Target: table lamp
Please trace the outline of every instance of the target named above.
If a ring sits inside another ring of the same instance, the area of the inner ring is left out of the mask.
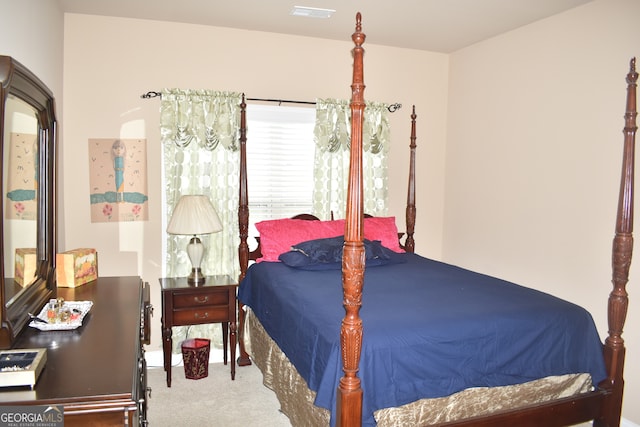
[[[203,275],[200,267],[204,252],[204,247],[197,235],[216,233],[222,230],[222,226],[219,218],[211,202],[207,196],[201,195],[185,195],[180,197],[178,203],[175,207],[170,221],[167,227],[168,234],[185,235],[192,235],[186,250],[192,265],[192,270],[187,279],[188,283],[195,285],[201,285],[205,283],[205,276]]]

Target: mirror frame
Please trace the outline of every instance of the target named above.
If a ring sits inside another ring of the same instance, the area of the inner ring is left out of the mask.
[[[35,110],[38,127],[38,178],[37,201],[37,232],[36,271],[34,281],[20,293],[11,303],[7,305],[4,264],[0,262],[0,349],[10,348],[18,334],[26,327],[29,321],[28,311],[37,314],[48,300],[56,296],[55,269],[56,239],[56,218],[55,209],[57,125],[55,115],[55,100],[51,91],[40,79],[19,62],[8,56],[0,56],[0,153],[3,153],[4,137],[5,104],[10,94],[23,101]],[[3,220],[0,224],[0,238],[4,239]],[[4,200],[0,205],[0,214],[4,216]],[[4,260],[4,247],[0,244],[0,254]],[[0,177],[3,165],[0,161]]]

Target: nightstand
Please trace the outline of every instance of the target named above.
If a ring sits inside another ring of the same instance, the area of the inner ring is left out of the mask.
[[[224,359],[224,364],[227,365],[227,342],[230,334],[231,370],[231,380],[235,379],[236,334],[237,330],[236,317],[236,295],[238,282],[227,275],[206,276],[204,284],[196,286],[188,283],[186,278],[159,278],[162,292],[162,326],[164,369],[166,373],[167,386],[171,388],[172,327],[212,323],[222,323]]]

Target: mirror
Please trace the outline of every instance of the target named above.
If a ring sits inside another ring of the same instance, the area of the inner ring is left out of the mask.
[[[28,312],[38,313],[47,301],[55,296],[55,204],[56,124],[53,94],[35,75],[13,58],[0,55],[0,138],[2,158],[2,201],[0,208],[2,219],[0,252],[3,261],[0,265],[2,282],[0,288],[0,349],[10,348],[15,338],[29,322]]]
[[[9,285],[9,279],[13,279],[14,287],[6,286],[5,305],[10,305],[35,278],[35,252],[37,244],[37,190],[36,172],[38,148],[37,143],[37,128],[36,111],[29,105],[10,93],[5,103],[3,162],[2,190],[4,207],[3,229],[4,263],[4,275]]]

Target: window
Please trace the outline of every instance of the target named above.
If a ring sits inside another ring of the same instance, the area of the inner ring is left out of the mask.
[[[247,163],[248,187],[251,235],[258,235],[252,224],[263,220],[289,217],[301,213],[311,213],[312,209],[314,154],[315,147],[313,134],[315,122],[315,109],[311,107],[301,107],[247,104]]]

